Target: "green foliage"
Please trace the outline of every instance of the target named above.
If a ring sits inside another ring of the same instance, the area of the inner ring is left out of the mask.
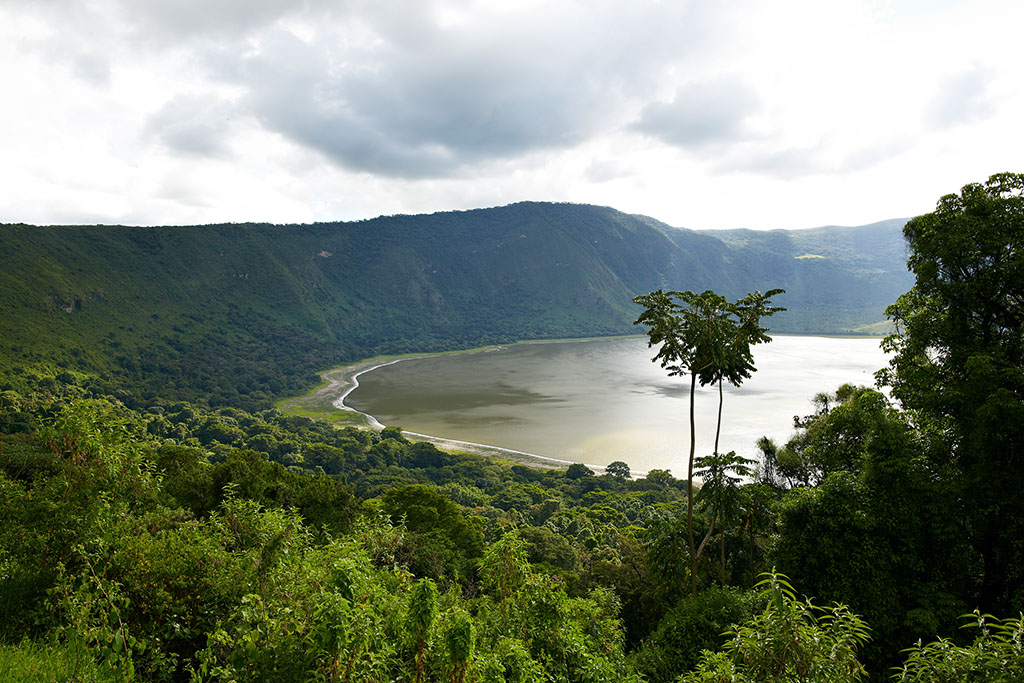
[[[414,585],[408,613],[408,624],[412,638],[417,643],[425,641],[427,633],[431,626],[437,614],[437,589],[435,583],[429,579],[420,579]]]
[[[440,579],[445,576],[457,577],[467,574],[470,562],[481,555],[483,544],[482,533],[469,522],[460,508],[448,498],[440,494],[435,488],[423,485],[414,485],[389,490],[382,496],[383,508],[395,522],[403,521],[409,531],[404,548],[404,557],[414,574]]]
[[[877,638],[865,649],[863,659],[876,673],[899,663],[899,645],[953,630],[956,617],[965,609],[973,581],[970,572],[972,554],[956,519],[942,511],[948,507],[947,485],[936,481],[923,454],[928,446],[909,426],[906,415],[895,410],[880,392],[847,386],[834,395],[820,395],[818,414],[801,420],[801,429],[785,450],[798,456],[813,487],[800,487],[788,492],[779,504],[778,534],[770,553],[772,562],[808,591],[822,599],[848,604],[869,621]]]
[[[752,473],[753,460],[737,456],[733,450],[726,454],[716,454],[695,459],[697,468],[694,474],[702,479],[702,484],[696,498],[696,502],[710,508],[710,518],[707,531],[697,550],[698,559],[715,530],[716,523],[719,527],[720,563],[719,581],[722,586],[727,585],[726,546],[728,534],[736,531],[739,524],[744,521],[744,508],[746,501],[739,484],[742,477],[749,477]]]
[[[960,646],[947,639],[942,639],[926,644],[919,642],[907,651],[907,660],[892,679],[904,683],[952,683],[962,681],[970,681],[980,683],[1010,683],[1014,681],[1024,680],[1024,617],[1000,620],[976,611],[973,615],[963,615],[970,621],[962,628],[978,628],[978,634],[970,645]]]
[[[758,586],[766,606],[764,611],[736,627],[729,633],[731,637],[720,654],[704,651],[697,669],[679,679],[687,683],[710,683],[725,680],[738,682],[763,683],[798,681],[812,681],[816,683],[844,683],[861,680],[866,673],[857,659],[857,650],[869,639],[867,626],[860,618],[841,605],[820,608],[807,599],[798,599],[793,588],[784,576],[770,572]]]
[[[480,680],[485,683],[530,683],[543,680],[543,672],[539,664],[533,660],[521,641],[503,637],[498,639],[493,649],[482,660],[478,666]]]
[[[660,290],[635,297],[634,302],[645,308],[634,324],[648,327],[649,346],[659,346],[654,359],[672,376],[690,375],[690,407],[689,416],[690,446],[687,470],[687,532],[691,593],[696,595],[698,563],[707,539],[698,547],[695,543],[693,527],[693,485],[696,432],[694,416],[695,388],[698,380],[702,386],[717,382],[719,390],[719,406],[714,455],[718,455],[722,400],[722,383],[726,380],[737,387],[755,371],[751,346],[771,341],[766,328],[761,327],[761,319],[786,309],[769,305],[771,297],[785,292],[775,288],[763,294],[755,292],[733,302],[709,289],[701,293],[672,291],[666,292]]]
[[[573,463],[567,468],[566,473],[567,478],[572,479],[578,479],[593,476],[594,472],[584,464],[580,463]]]
[[[415,645],[416,651],[415,662],[417,683],[422,679],[424,671],[427,635],[437,615],[437,590],[433,581],[429,579],[421,579],[414,584],[409,604],[407,621],[409,632]]]
[[[1024,295],[1024,174],[1001,173],[940,199],[934,212],[910,220],[904,230],[910,249],[908,264],[915,276],[915,286],[886,311],[896,324],[896,332],[886,339],[886,347],[893,355],[889,369],[879,374],[898,400],[915,414],[921,428],[937,435],[944,446],[931,452],[932,464],[951,483],[958,483],[954,494],[965,501],[965,521],[972,545],[982,560],[981,608],[988,610],[1017,611],[1024,608],[1024,549],[1017,541],[1024,533],[1024,504],[1019,493],[1024,487],[1024,341]]]
[[[695,647],[715,647],[739,600],[714,590],[675,605],[689,578],[684,536],[680,536],[681,482],[658,473],[641,480],[529,471],[448,454],[443,465],[417,468],[408,446],[387,438],[398,450],[393,464],[370,458],[379,443],[366,436],[269,411],[259,415],[165,402],[135,413],[115,400],[77,401],[55,383],[42,394],[23,394],[14,408],[38,425],[46,439],[24,433],[0,438],[4,467],[0,472],[0,562],[3,597],[19,616],[2,620],[9,638],[51,631],[68,652],[84,651],[122,679],[164,681],[193,676],[195,681],[326,680],[435,680],[635,680],[634,666],[663,681],[690,666]],[[817,594],[833,598],[845,586],[859,597],[885,604],[871,612],[894,641],[941,626],[941,616],[959,607],[930,573],[915,569],[921,546],[939,537],[919,536],[921,506],[938,507],[917,492],[922,478],[903,454],[915,444],[901,421],[864,391],[845,391],[804,427],[814,435],[801,450],[846,448],[839,462],[858,465],[844,514],[836,514],[830,474],[821,489],[787,493],[778,548],[807,548],[798,570],[820,577]],[[770,526],[760,488],[738,487],[745,538],[731,535],[725,549],[730,566],[749,567],[751,559]],[[251,443],[309,453],[320,443],[344,451],[344,475],[317,474],[314,467],[285,466],[247,447]],[[431,567],[446,593],[435,593],[435,619],[415,639],[407,621],[424,583],[413,581],[421,566]],[[239,429],[238,445],[202,444],[195,434],[215,422]],[[845,544],[851,520],[871,520],[870,533],[849,542],[878,554],[829,552],[827,543]],[[385,486],[385,492],[357,507],[341,476],[361,487]],[[725,454],[703,462],[728,490],[733,464]],[[700,499],[703,530],[718,518],[711,484]],[[812,493],[831,511],[793,517]],[[894,626],[884,606],[900,604],[909,626]],[[176,436],[158,437],[147,427],[160,417]],[[335,500],[348,516],[328,525]],[[624,650],[644,639],[646,645],[630,660]],[[886,552],[906,559],[905,566],[884,558]],[[914,587],[879,592],[889,583]],[[715,574],[711,565],[701,567],[702,578]],[[445,492],[473,505],[461,508]],[[876,569],[861,571],[865,556]],[[444,484],[401,484],[418,479]],[[725,667],[728,655],[710,658]]]
[[[361,226],[313,226],[297,232],[274,226],[161,229],[0,229],[0,238],[17,242],[21,261],[49,264],[42,300],[39,274],[0,254],[0,315],[13,326],[0,355],[0,612],[0,662],[36,666],[40,652],[52,653],[58,672],[142,681],[390,680],[545,681],[669,680],[699,662],[686,680],[855,680],[900,663],[895,652],[917,639],[940,639],[909,651],[902,680],[1011,680],[1020,675],[1020,620],[983,619],[975,643],[952,637],[955,616],[977,603],[1012,606],[1020,601],[1018,448],[1021,419],[1018,266],[1020,178],[1007,175],[908,225],[918,286],[898,304],[894,394],[915,411],[901,414],[880,393],[850,386],[818,397],[816,414],[797,420],[798,435],[781,449],[766,441],[759,484],[741,484],[750,463],[718,451],[695,462],[705,483],[684,526],[682,482],[657,469],[634,481],[624,463],[612,463],[599,478],[583,464],[561,471],[530,470],[406,441],[397,427],[374,434],[263,409],[272,397],[315,381],[312,369],[377,352],[452,348],[519,337],[623,331],[632,293],[686,277],[707,287],[724,277],[723,294],[659,293],[651,340],[687,342],[663,358],[670,373],[692,372],[694,382],[742,381],[753,369],[749,345],[768,340],[759,318],[775,311],[764,294],[728,301],[770,271],[804,317],[865,314],[849,296],[835,306],[812,302],[815,286],[829,292],[841,261],[857,265],[849,290],[860,297],[874,258],[857,258],[835,231],[731,237],[732,252],[714,240],[592,207],[520,205],[500,211],[377,220],[373,245],[360,238]],[[715,588],[681,600],[689,584],[751,584],[768,557],[822,601],[847,603],[873,626],[870,644],[863,621],[844,607],[817,608],[773,572],[760,586],[763,612],[752,614],[739,591]],[[557,269],[535,263],[541,252],[562,254]],[[680,328],[684,305],[707,309]],[[699,552],[716,538],[719,563]],[[148,278],[124,280],[144,265]],[[693,528],[706,539],[694,549]]]
[[[461,683],[465,678],[468,666],[473,656],[474,650],[474,632],[472,620],[466,612],[460,610],[449,618],[445,634],[446,655],[447,663],[450,668],[450,678],[453,683]]]
[[[756,292],[733,302],[710,290],[701,293],[658,290],[649,294],[635,297],[634,302],[645,308],[634,324],[648,327],[649,346],[660,346],[654,359],[673,376],[692,374],[704,385],[725,380],[737,386],[755,370],[750,346],[771,341],[760,324],[761,318],[786,309],[769,306],[771,297],[784,293],[782,289],[773,289],[763,294]]]
[[[685,597],[660,620],[657,627],[644,642],[643,648],[636,653],[635,658],[638,670],[651,682],[668,682],[695,667],[702,650],[718,651],[727,640],[726,633],[733,625],[744,621],[751,616],[750,609],[745,600],[735,590],[714,587],[699,593],[694,597]]]
[[[526,542],[526,550],[529,561],[534,565],[542,565],[560,570],[571,570],[576,569],[579,563],[579,558],[569,541],[563,536],[556,533],[546,526],[537,527],[531,526],[526,526],[519,529],[518,536]]]
[[[0,645],[0,683],[21,683],[36,682],[40,683],[82,681],[101,683],[113,683],[121,680],[118,674],[110,669],[95,662],[92,653],[82,646],[53,643],[38,643],[26,639],[15,645]]]
[[[615,461],[606,466],[605,470],[606,474],[617,477],[624,478],[630,478],[630,469],[628,464],[622,461]]]
[[[387,426],[381,431],[380,436],[382,440],[392,439],[402,443],[407,443],[408,441],[404,436],[400,427],[394,426]]]
[[[529,565],[523,541],[515,535],[509,534],[492,544],[485,553],[480,565],[480,574],[485,588],[501,601],[513,598],[525,585],[530,574]]]

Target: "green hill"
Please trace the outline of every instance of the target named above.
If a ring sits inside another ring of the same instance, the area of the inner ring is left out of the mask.
[[[673,228],[652,219],[589,205],[522,203],[499,208],[308,225],[243,224],[166,227],[0,225],[0,319],[2,326],[1,373],[12,381],[38,367],[85,371],[157,396],[208,397],[210,402],[255,407],[314,382],[316,369],[381,353],[452,349],[523,339],[630,333],[638,311],[631,297],[657,288],[717,290],[733,298],[753,289],[787,288],[779,303],[791,309],[772,320],[774,331],[838,333],[883,320],[883,309],[910,286],[899,220],[862,227],[760,233],[749,231],[701,232]]]

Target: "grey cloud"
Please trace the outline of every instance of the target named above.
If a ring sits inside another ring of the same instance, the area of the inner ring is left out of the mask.
[[[108,61],[96,54],[81,54],[73,61],[75,74],[80,78],[96,85],[108,85],[110,78],[110,65]]]
[[[583,175],[589,180],[594,182],[601,183],[632,175],[632,172],[617,161],[613,159],[594,159],[588,166]]]
[[[949,77],[944,83],[941,90],[932,100],[927,112],[928,120],[934,125],[942,128],[984,120],[992,116],[995,110],[987,89],[993,77],[990,70],[978,67],[974,67],[969,71]]]
[[[784,179],[792,179],[821,172],[823,168],[820,158],[822,150],[820,146],[806,146],[775,149],[744,150],[718,162],[717,169],[723,171],[736,171],[767,175]]]
[[[466,174],[480,165],[577,145],[605,132],[622,128],[641,105],[660,89],[670,71],[683,67],[694,54],[723,49],[729,38],[729,13],[716,3],[601,0],[545,3],[531,12],[500,12],[487,2],[465,5],[462,1],[330,0],[114,0],[74,11],[89,14],[89,23],[120,58],[147,57],[185,61],[206,88],[229,87],[236,95],[237,115],[248,115],[269,131],[320,153],[342,168],[399,177]],[[148,121],[145,132],[182,154],[224,154],[217,118],[186,97],[175,99]],[[466,25],[445,23],[443,9],[469,10]],[[102,64],[80,63],[83,77],[102,78]],[[75,7],[66,0],[45,0],[53,7]],[[60,39],[77,34],[65,26]]]
[[[245,101],[264,126],[326,155],[338,164],[354,170],[404,177],[457,174],[479,163],[575,145],[600,132],[621,125],[630,98],[643,97],[657,86],[666,63],[679,58],[676,35],[640,9],[623,22],[645,20],[647,32],[629,33],[632,27],[575,9],[578,14],[556,21],[577,27],[579,35],[521,20],[496,27],[476,25],[457,32],[437,26],[421,9],[413,21],[384,11],[360,16],[380,39],[368,45],[345,46],[346,32],[326,33],[307,43],[280,29],[263,35],[258,53],[244,59],[238,82],[249,91]],[[706,21],[695,15],[679,32],[696,31]],[[225,55],[223,74],[236,68]],[[676,10],[667,9],[665,18],[681,19]],[[396,38],[416,33],[410,44]]]
[[[685,148],[697,148],[716,143],[738,142],[745,136],[744,121],[756,111],[759,101],[751,88],[733,78],[724,80],[691,84],[681,87],[670,102],[654,102],[645,107],[637,121],[633,124],[634,129],[670,144]]]
[[[226,143],[228,128],[227,121],[232,115],[233,107],[228,103],[215,97],[191,95],[174,97],[150,117],[145,127],[145,134],[160,141],[169,148],[181,154],[214,157],[228,156],[229,149]]]

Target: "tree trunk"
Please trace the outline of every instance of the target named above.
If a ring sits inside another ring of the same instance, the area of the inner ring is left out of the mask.
[[[690,406],[689,418],[690,424],[690,447],[688,467],[687,498],[687,527],[690,559],[691,581],[691,595],[696,596],[696,584],[697,560],[693,532],[693,484],[692,480],[695,451],[695,424],[694,411],[696,372],[691,371]]]
[[[710,538],[713,534],[717,517],[716,513],[713,513],[709,528],[699,546],[697,548],[696,555],[698,562]]]
[[[719,442],[722,419],[723,397],[723,381],[721,376],[718,381],[719,401],[714,449],[713,455],[717,456],[719,452]],[[723,525],[721,531],[722,536],[721,541],[721,583],[724,587],[726,582],[725,577],[725,528],[723,519]]]
[[[726,584],[726,572],[725,549],[725,529],[724,524],[721,533],[721,543],[720,548],[721,552],[720,556],[721,562],[721,584],[724,588]]]
[[[722,378],[719,378],[718,382],[719,396],[719,401],[714,449],[713,454],[718,456],[719,448],[719,440],[721,427],[722,417],[723,397]]]
[[[746,529],[749,533],[749,546],[750,580],[750,585],[753,586],[756,580],[756,570],[754,560],[755,545],[753,519],[754,513],[754,509],[752,506],[749,510],[746,523]]]

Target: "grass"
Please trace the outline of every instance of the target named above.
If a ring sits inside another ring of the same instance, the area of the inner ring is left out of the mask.
[[[26,639],[15,645],[8,644],[0,645],[0,683],[105,683],[119,680],[115,672],[96,663],[88,651],[84,648],[52,643],[42,643]]]
[[[362,414],[353,411],[339,410],[330,405],[328,401],[328,407],[316,406],[312,408],[291,405],[281,410],[287,415],[302,417],[323,421],[338,427],[369,427],[368,421]]]

